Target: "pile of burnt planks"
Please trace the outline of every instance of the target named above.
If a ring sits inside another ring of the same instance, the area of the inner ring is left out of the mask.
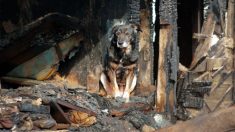
[[[187,108],[195,108],[200,109],[195,113],[191,115],[196,116],[205,113],[217,111],[217,110],[230,107],[234,101],[234,36],[234,0],[229,0],[226,2],[222,2],[219,0],[217,0],[210,3],[212,10],[208,11],[207,17],[204,21],[201,31],[201,33],[194,33],[193,38],[198,39],[198,45],[195,51],[191,65],[188,71],[181,77],[183,78],[179,80],[178,89],[176,90],[181,91],[180,95],[178,92],[177,98],[183,98],[183,100],[180,99],[181,105]],[[195,82],[197,83],[201,82],[200,86],[194,87]],[[214,12],[215,4],[220,5],[215,9],[219,12]],[[202,96],[195,95],[195,91],[199,92]],[[188,95],[191,98],[187,98]],[[186,83],[184,82],[186,79]]]

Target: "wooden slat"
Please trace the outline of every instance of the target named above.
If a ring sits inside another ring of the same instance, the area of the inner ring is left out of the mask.
[[[221,104],[224,100],[226,96],[230,93],[233,87],[234,86],[230,86],[225,92],[223,96],[221,97],[216,105],[213,110],[213,111],[217,110],[217,109]]]
[[[193,59],[193,60],[190,67],[192,68],[196,66],[200,59],[206,56],[210,46],[211,41],[211,37],[208,37],[208,38],[200,40],[199,43],[198,47],[196,48],[195,53]],[[207,36],[212,36],[213,32],[214,32],[215,24],[215,20],[213,19],[213,15],[211,12],[208,16],[207,21],[205,21],[203,25],[201,34],[203,34]]]

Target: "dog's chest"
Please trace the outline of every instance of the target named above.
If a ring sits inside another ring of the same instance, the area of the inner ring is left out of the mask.
[[[128,65],[132,63],[131,55],[132,57],[132,51],[131,47],[129,47],[126,49],[125,50],[113,47],[111,47],[109,51],[109,58],[116,63],[126,65]]]

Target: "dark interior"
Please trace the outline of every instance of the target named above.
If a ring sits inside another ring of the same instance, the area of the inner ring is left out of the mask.
[[[199,33],[202,25],[203,17],[203,9],[202,11],[203,5],[203,1],[201,0],[178,0],[178,45],[180,49],[180,62],[187,67],[189,67],[193,58],[193,52],[194,52],[197,45],[197,40],[192,39],[193,33]]]

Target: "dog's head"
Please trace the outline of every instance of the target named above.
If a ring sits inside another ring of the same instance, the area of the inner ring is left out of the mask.
[[[138,31],[141,31],[138,25],[134,24],[129,24],[127,25],[117,25],[113,27],[112,32],[112,43],[116,45],[119,48],[127,48],[134,40]]]

